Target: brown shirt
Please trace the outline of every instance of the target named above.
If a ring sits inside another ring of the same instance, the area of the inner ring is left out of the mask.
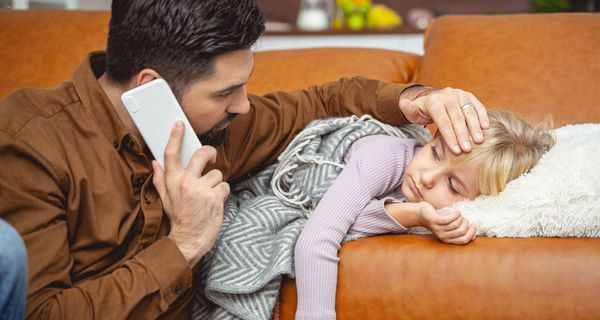
[[[192,272],[174,242],[168,237],[169,225],[159,197],[152,183],[151,156],[125,127],[97,81],[104,68],[104,53],[95,53],[87,57],[74,73],[73,80],[48,90],[26,89],[15,92],[0,104],[0,217],[7,220],[20,232],[27,246],[29,258],[29,288],[26,317],[38,319],[53,318],[76,319],[104,318],[108,319],[139,318],[180,318],[188,313],[192,294]],[[403,124],[405,120],[398,107],[400,92],[410,86],[386,84],[360,78],[352,78],[290,93],[276,93],[262,97],[249,95],[251,106],[248,114],[237,117],[230,126],[225,144],[219,148],[216,167],[222,170],[226,178],[243,178],[247,173],[259,170],[272,162],[298,132],[312,119],[368,113],[393,124]]]

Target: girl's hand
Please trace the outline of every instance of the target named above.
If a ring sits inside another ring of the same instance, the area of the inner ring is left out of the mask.
[[[442,214],[434,209],[432,205],[426,202],[420,202],[419,205],[420,210],[419,215],[420,225],[428,229],[439,239],[443,242],[451,244],[466,244],[475,239],[475,226],[470,224],[467,219],[463,218],[459,211],[449,214]]]

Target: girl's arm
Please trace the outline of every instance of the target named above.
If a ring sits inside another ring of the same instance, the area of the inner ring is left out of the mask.
[[[385,209],[398,223],[407,228],[420,226],[429,229],[437,238],[446,243],[453,244],[467,244],[475,238],[475,226],[469,224],[468,220],[463,218],[459,212],[454,212],[450,214],[441,214],[436,210],[427,202],[420,202],[418,203],[390,203],[385,205]]]
[[[308,220],[296,244],[295,251],[296,282],[298,293],[298,304],[296,319],[335,319],[335,297],[337,281],[337,254],[342,240],[358,216],[375,197],[385,194],[399,184],[403,173],[405,160],[411,156],[415,144],[401,139],[385,136],[369,136],[358,140],[353,146],[350,159],[334,183],[326,193]]]

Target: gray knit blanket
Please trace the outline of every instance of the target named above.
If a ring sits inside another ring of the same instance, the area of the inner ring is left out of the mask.
[[[358,139],[368,135],[383,134],[416,139],[423,145],[431,138],[429,132],[421,126],[409,125],[398,128],[384,124],[367,115],[360,117],[337,118],[313,121],[296,137],[279,157],[278,161],[253,177],[234,186],[231,194],[226,202],[222,229],[213,249],[202,259],[192,312],[192,320],[217,319],[271,319],[283,276],[294,277],[293,255],[295,243],[309,215],[343,168],[343,158],[349,146]],[[344,241],[349,241],[362,236],[349,234]]]

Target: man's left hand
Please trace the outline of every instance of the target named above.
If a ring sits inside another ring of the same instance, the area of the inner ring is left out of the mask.
[[[419,96],[414,100],[403,98],[399,100],[400,108],[407,119],[412,123],[425,125],[435,123],[437,126],[444,140],[450,148],[455,154],[459,154],[463,151],[468,152],[471,150],[471,141],[478,143],[483,142],[483,138],[482,129],[489,129],[489,121],[485,107],[473,94],[459,89],[449,88],[429,90],[426,95]],[[470,135],[473,139],[468,139]]]

